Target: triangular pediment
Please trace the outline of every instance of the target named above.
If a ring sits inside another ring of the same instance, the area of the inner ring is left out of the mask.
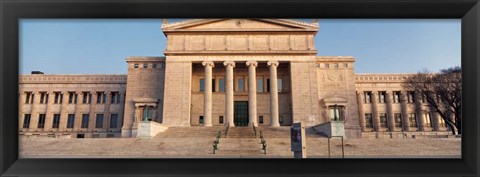
[[[187,20],[175,23],[168,24],[164,24],[161,28],[165,31],[293,31],[318,31],[318,23],[311,23],[294,20],[278,19],[199,19],[197,20]]]

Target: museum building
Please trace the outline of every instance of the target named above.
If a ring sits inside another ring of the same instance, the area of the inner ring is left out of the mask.
[[[271,127],[290,126],[296,121],[321,132],[325,130],[325,125],[331,126],[335,123],[342,123],[340,127],[346,138],[403,136],[411,134],[435,135],[448,133],[445,123],[429,106],[424,99],[403,87],[403,83],[412,74],[362,74],[354,73],[355,58],[350,56],[317,56],[318,51],[314,44],[314,38],[319,28],[318,21],[309,22],[281,19],[198,19],[169,23],[165,20],[161,29],[168,40],[163,57],[127,57],[128,75],[52,75],[40,73],[19,76],[19,132],[20,136],[81,138],[112,137],[137,137],[141,122],[148,122],[161,129],[172,127],[207,126],[256,126]]]

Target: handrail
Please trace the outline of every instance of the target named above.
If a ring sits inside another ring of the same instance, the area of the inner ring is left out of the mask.
[[[212,146],[213,146],[213,154],[215,154],[215,151],[218,150],[219,139],[221,135],[221,131],[218,131],[215,137],[215,139]]]
[[[264,154],[267,154],[266,147],[267,149],[267,144],[264,138],[263,133],[264,132],[260,131],[260,136],[262,147],[263,152],[264,150]]]
[[[257,134],[256,130],[255,125],[252,124],[254,134],[254,138],[258,137],[257,136]]]
[[[330,136],[332,137],[328,137],[328,158],[330,158],[330,139],[333,137],[339,137],[341,138],[342,146],[342,158],[344,158],[344,137],[342,136]]]

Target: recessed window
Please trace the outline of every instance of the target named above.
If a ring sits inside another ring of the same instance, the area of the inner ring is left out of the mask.
[[[364,103],[371,103],[371,99],[372,93],[373,92],[368,91],[364,92],[364,101],[363,99]]]
[[[152,68],[157,68],[157,64],[155,62],[153,65],[152,63]]]
[[[29,128],[30,124],[31,116],[31,114],[25,114],[24,117],[23,128]]]
[[[134,64],[134,68],[138,68],[140,66],[138,64]]]
[[[219,124],[223,124],[224,122],[224,117],[223,116],[219,116]]]
[[[200,79],[199,82],[199,88],[200,86],[199,91],[202,92],[205,90],[205,80],[204,79]]]
[[[244,79],[243,77],[239,77],[237,80],[237,91],[242,92],[244,91],[244,85],[245,87]]]
[[[84,92],[82,93],[83,97],[83,104],[90,104],[91,102],[91,96],[90,92]]]
[[[423,112],[424,126],[425,127],[432,127],[432,123],[430,113],[426,112],[424,114]]]
[[[52,128],[59,128],[60,118],[60,114],[55,114],[54,113],[53,118]]]
[[[394,93],[393,91],[393,103],[399,103],[400,101],[400,92],[399,91],[395,91]]]
[[[225,80],[223,79],[219,79],[219,91],[221,92],[225,92]]]
[[[54,103],[57,104],[61,104],[63,100],[63,94],[60,93],[62,92],[54,92]]]
[[[373,123],[372,114],[370,113],[366,113],[365,116],[365,122],[366,128],[373,128]]]
[[[325,68],[329,68],[329,64],[327,63],[325,63],[324,66]]]
[[[283,92],[283,79],[279,78],[281,79],[277,79],[277,86],[278,92]]]
[[[284,119],[283,116],[279,116],[279,123],[282,124],[284,123]]]
[[[378,93],[378,102],[381,103],[386,103],[386,92],[382,91]]]
[[[267,87],[267,92],[270,92],[270,79],[267,79],[267,85],[266,83]]]
[[[89,114],[84,114],[83,113],[82,118],[81,128],[88,128],[89,118]]]
[[[407,92],[408,103],[413,103],[414,101],[414,92],[412,91],[408,91],[410,92]]]
[[[148,68],[148,64],[143,64],[143,68]]]
[[[204,116],[200,116],[199,119],[199,124],[204,124]]]
[[[349,66],[346,62],[344,65],[345,68],[349,68]]]
[[[334,66],[334,68],[339,68],[339,64],[337,63],[335,63]]]
[[[96,117],[96,121],[95,128],[103,128],[103,123],[104,115],[102,114],[97,114]]]
[[[414,113],[409,113],[408,116],[409,122],[409,126],[412,127],[417,127],[417,125],[416,114]]]
[[[263,87],[264,89],[263,84],[263,78],[257,78],[257,83],[256,88],[257,86],[257,92],[263,92]]]
[[[402,118],[401,113],[394,113],[395,128],[396,127],[401,127],[402,125]]]
[[[263,116],[259,116],[259,120],[258,118],[259,124],[263,124],[264,123],[264,119]]]
[[[105,92],[97,92],[97,104],[104,104],[106,99],[106,95]]]
[[[446,127],[445,122],[446,121],[442,118],[439,118],[440,122],[440,127]]]
[[[342,121],[344,120],[343,109],[344,111],[344,106],[340,106],[336,105],[338,106],[330,106],[328,107],[330,119],[333,121]]]
[[[380,127],[387,128],[388,124],[387,126],[387,114],[385,113],[380,113],[379,115],[380,123]]]
[[[46,118],[45,114],[39,114],[38,124],[37,128],[44,128],[45,120],[45,116]]]
[[[27,104],[32,104],[33,103],[34,95],[32,92],[26,92],[25,95],[26,93],[25,102]]]
[[[44,104],[48,103],[48,94],[45,92],[41,92],[40,95],[40,104]]]
[[[110,128],[117,128],[118,118],[118,114],[111,114],[110,123]]]
[[[73,104],[77,102],[77,94],[74,92],[70,92],[68,93],[69,95],[68,102],[69,104]]]
[[[212,92],[216,92],[215,83],[215,79],[212,79]]]
[[[68,114],[67,124],[67,128],[73,128],[74,126],[75,114]]]
[[[120,103],[120,93],[118,92],[111,92],[111,104],[116,104]]]

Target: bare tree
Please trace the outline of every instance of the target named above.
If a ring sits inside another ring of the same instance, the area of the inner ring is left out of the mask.
[[[440,116],[451,130],[453,134],[461,134],[462,130],[461,128],[462,118],[462,93],[461,72],[461,68],[457,66],[442,70],[438,73],[432,73],[427,70],[418,73],[408,78],[404,85],[407,90],[413,91],[417,94],[421,94],[433,110],[440,115]]]

